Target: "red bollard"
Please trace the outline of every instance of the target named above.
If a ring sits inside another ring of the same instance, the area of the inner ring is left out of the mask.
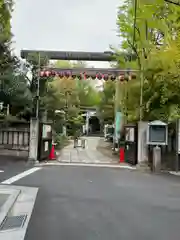
[[[119,161],[120,163],[124,163],[125,161],[125,151],[124,147],[120,147],[119,154]]]

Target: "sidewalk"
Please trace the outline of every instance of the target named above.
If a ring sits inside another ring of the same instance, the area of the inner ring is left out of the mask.
[[[37,194],[38,190],[37,188],[33,188],[17,186],[7,185],[0,185],[0,239],[13,239],[15,240],[24,239],[24,238],[27,228],[32,212]]]
[[[99,143],[100,138],[96,137],[86,137],[86,148],[84,149],[80,147],[76,148],[74,148],[74,144],[73,141],[67,146],[62,150],[58,158],[58,162],[63,163],[79,163],[84,164],[82,163],[89,164],[103,164],[107,165],[107,164],[111,165],[115,165],[119,166],[120,165],[117,159],[112,157],[106,156],[101,152],[97,150],[97,147]],[[127,167],[130,165],[126,164],[120,164]]]

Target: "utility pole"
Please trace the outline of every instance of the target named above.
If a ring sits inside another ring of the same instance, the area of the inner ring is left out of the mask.
[[[121,81],[117,78],[119,77],[116,77],[115,88],[115,100],[114,113],[115,119],[114,124],[115,122],[115,126],[114,131],[115,129],[114,136],[113,145],[114,145],[113,147],[115,151],[115,148],[117,142],[117,128],[116,123],[117,119],[115,118],[117,118],[117,114],[120,110],[120,106],[121,96],[120,91],[121,85]]]
[[[38,62],[37,77],[37,81],[36,98],[36,116],[35,118],[31,118],[30,125],[30,132],[29,155],[29,161],[35,163],[33,162],[38,162],[38,158],[39,156],[38,152],[39,136],[39,104],[40,86],[40,53],[38,53]]]
[[[139,75],[140,73],[140,104],[139,113],[139,117],[140,123],[142,121],[143,117],[143,94],[144,80],[143,70],[141,67],[140,71]]]
[[[65,106],[65,110],[66,108],[65,113],[65,130],[66,128],[65,133],[66,137],[67,135],[67,116],[68,102],[68,93],[66,90],[65,95],[65,101],[66,99]]]
[[[41,65],[40,67],[41,61],[40,63],[41,59],[40,53],[38,53],[38,62],[37,77],[37,86],[36,101],[36,119],[39,120],[39,98],[40,96],[39,97],[40,93],[40,77]]]
[[[66,134],[64,135],[67,135],[67,122],[68,108],[68,104],[69,106],[68,101],[68,96],[71,94],[70,91],[65,91],[65,130],[66,128],[65,132]]]

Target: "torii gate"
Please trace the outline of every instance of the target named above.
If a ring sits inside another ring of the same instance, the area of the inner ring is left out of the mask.
[[[132,70],[128,69],[124,70],[116,68],[57,68],[45,67],[40,73],[40,77],[58,76],[61,78],[66,77],[70,77],[84,79],[90,78],[95,79],[104,79],[105,81],[109,79],[113,80],[117,80],[118,76],[120,81],[128,81],[132,79],[136,78],[136,74],[137,70]],[[67,60],[88,61],[105,61],[107,62],[115,60],[116,60],[117,55],[112,52],[90,52],[56,51],[52,51],[32,50],[22,50],[21,53],[21,57],[25,59],[27,59],[29,54],[38,54],[41,56],[47,56],[48,59],[53,60]]]
[[[78,78],[84,80],[88,78],[97,79],[101,80],[102,78],[106,81],[110,79],[111,80],[118,80],[122,82],[131,80],[136,78],[137,70],[132,70],[128,69],[124,70],[116,68],[63,68],[59,68],[45,67],[44,69],[40,70],[39,77],[44,77],[57,76],[61,78],[68,77]],[[46,56],[50,60],[67,60],[88,61],[105,61],[107,62],[116,60],[117,54],[109,51],[105,52],[86,52],[64,51],[57,51],[35,50],[21,50],[21,56],[23,59],[27,59],[29,54],[39,54],[39,60],[41,56]],[[86,122],[88,127],[89,116],[87,116]],[[38,91],[38,101],[37,107],[39,105],[39,88]],[[122,53],[126,59],[127,58],[130,57]],[[39,109],[37,108],[37,119],[38,117],[38,113]],[[131,56],[131,60],[132,58],[135,56]],[[38,89],[39,87],[39,81],[38,83]]]

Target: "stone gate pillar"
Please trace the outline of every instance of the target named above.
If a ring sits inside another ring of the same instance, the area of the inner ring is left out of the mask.
[[[146,143],[146,131],[148,126],[148,122],[146,122],[140,121],[138,124],[138,162],[137,167],[140,168],[149,170],[148,161],[148,147]]]
[[[87,111],[86,114],[86,135],[90,134],[89,133],[89,111]]]
[[[38,151],[39,135],[39,120],[35,119],[37,118],[32,118],[30,121],[30,132],[29,149],[29,161],[34,163],[37,162],[38,162]]]

